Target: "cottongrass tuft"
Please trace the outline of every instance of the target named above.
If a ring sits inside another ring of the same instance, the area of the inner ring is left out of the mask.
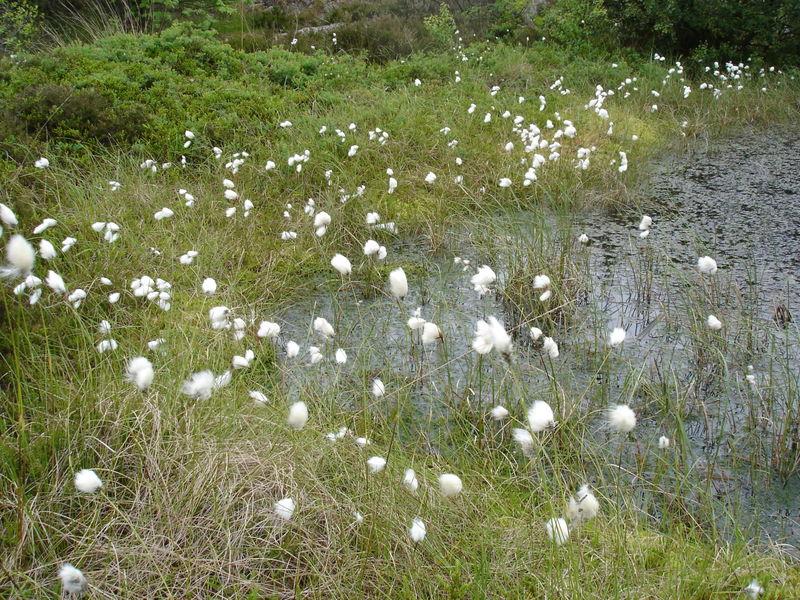
[[[129,360],[126,369],[126,378],[136,386],[139,390],[144,391],[152,384],[154,377],[154,371],[152,363],[146,357],[138,356]]]
[[[764,589],[759,583],[756,579],[753,579],[743,591],[745,595],[752,600],[757,600],[758,597],[764,593]]]
[[[552,361],[559,357],[559,353],[560,355],[558,344],[551,337],[545,336],[543,340],[542,348],[547,354]]]
[[[485,355],[494,350],[507,357],[512,351],[513,347],[511,338],[503,326],[495,317],[491,316],[485,321],[480,319],[477,323],[472,347],[478,354]]]
[[[463,488],[462,480],[456,475],[451,473],[447,473],[440,475],[439,480],[440,491],[444,497],[454,497],[460,494]]]
[[[520,428],[516,428],[512,430],[512,438],[520,447],[524,454],[528,454],[532,451],[534,442],[532,435],[528,430]]]
[[[205,278],[202,283],[202,290],[205,295],[210,296],[214,295],[217,290],[217,282],[212,278]]]
[[[389,277],[389,284],[392,295],[396,298],[402,299],[408,294],[409,288],[406,274],[402,268],[398,268],[390,272]]]
[[[489,291],[489,287],[496,281],[496,273],[487,265],[483,265],[478,270],[476,274],[471,277],[470,282],[473,286],[473,289],[483,295]]]
[[[295,511],[296,507],[295,501],[289,496],[278,501],[274,505],[274,512],[277,517],[284,521],[289,521],[292,517]]]
[[[567,518],[576,526],[595,518],[599,512],[599,502],[595,496],[591,491],[588,484],[584,484],[578,491],[574,497],[570,498],[567,509]]]
[[[608,409],[607,417],[609,426],[615,431],[619,433],[627,433],[631,431],[635,428],[637,421],[634,411],[627,405],[620,404]]]
[[[330,262],[331,266],[343,276],[351,274],[352,269],[351,261],[341,254],[336,253]]]
[[[423,541],[426,536],[426,526],[420,517],[415,517],[409,530],[409,537],[413,543],[418,543]]]
[[[373,380],[372,389],[372,393],[374,397],[379,398],[385,396],[385,385],[381,379],[377,378]]]
[[[422,333],[421,338],[423,344],[430,344],[442,339],[442,334],[438,326],[433,323],[429,322],[425,322],[422,327]]]
[[[252,390],[248,392],[249,396],[257,405],[262,406],[268,403],[268,399],[266,395],[262,392],[257,390]]]
[[[552,518],[546,522],[545,527],[548,537],[556,546],[561,546],[569,539],[569,528],[564,518]]]
[[[103,484],[102,481],[95,471],[90,469],[82,469],[75,474],[74,480],[74,484],[77,490],[80,492],[88,494],[92,494],[101,488]]]
[[[703,256],[698,258],[697,265],[700,273],[708,275],[712,275],[716,273],[718,269],[717,263],[712,257],[708,256]]]
[[[280,333],[281,329],[280,325],[276,323],[267,321],[262,321],[259,326],[257,333],[257,337],[264,338],[274,339],[278,337]]]
[[[499,421],[504,419],[508,416],[509,412],[506,408],[501,405],[499,405],[492,408],[490,412],[492,419]]]
[[[287,419],[287,424],[295,430],[300,430],[305,426],[308,420],[309,416],[307,405],[303,401],[299,401],[292,404],[289,408]]]
[[[183,383],[181,390],[183,394],[198,400],[208,400],[211,396],[216,384],[215,377],[212,371],[208,370],[204,370],[193,374]]]
[[[316,317],[313,322],[313,327],[316,332],[320,334],[323,338],[327,339],[335,335],[334,329],[330,323],[326,319],[322,317]]]
[[[419,487],[419,482],[413,469],[409,468],[405,470],[403,481],[403,486],[410,492],[415,494]]]
[[[538,433],[547,429],[555,426],[554,414],[549,404],[545,401],[537,400],[533,404],[528,411],[527,416],[530,429],[533,433]]]
[[[66,294],[67,290],[66,285],[62,277],[57,273],[55,271],[49,270],[45,279],[46,284],[54,293],[59,294]]]
[[[33,246],[22,235],[14,234],[10,239],[6,248],[6,254],[8,265],[4,270],[5,276],[9,278],[28,274],[34,268],[36,252]]]
[[[709,329],[714,330],[721,330],[722,326],[722,322],[714,315],[709,315],[707,318],[707,325]]]
[[[669,448],[670,446],[670,440],[668,437],[664,436],[660,436],[659,440],[658,441],[658,448],[664,450]]]
[[[18,219],[16,215],[11,208],[4,204],[0,202],[0,222],[7,226],[11,227],[15,227],[18,223]]]
[[[64,563],[60,568],[58,574],[61,581],[63,590],[65,594],[80,597],[86,591],[88,584],[86,578],[80,570],[68,563]]]
[[[626,331],[621,327],[615,327],[609,335],[608,341],[608,345],[613,348],[617,347],[623,343],[626,337]]]
[[[379,473],[383,471],[385,467],[387,462],[385,458],[378,456],[373,456],[368,459],[367,462],[368,469],[370,474],[375,474]]]

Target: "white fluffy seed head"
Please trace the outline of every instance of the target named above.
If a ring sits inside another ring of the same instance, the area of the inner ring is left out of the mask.
[[[551,282],[550,277],[544,274],[541,274],[534,277],[533,289],[544,289],[550,286]]]
[[[609,347],[616,347],[623,343],[626,337],[626,331],[621,327],[615,327],[609,335],[608,342]]]
[[[543,342],[542,348],[548,355],[554,361],[559,355],[559,349],[557,344],[551,337],[545,336]]]
[[[286,497],[276,502],[274,506],[274,512],[278,518],[285,521],[289,521],[292,517],[296,507],[294,500],[290,497]]]
[[[182,389],[182,393],[194,399],[201,400],[209,400],[215,387],[215,377],[212,371],[208,370],[204,370],[193,374],[183,383]]]
[[[352,270],[352,266],[350,262],[346,257],[341,254],[335,254],[330,263],[332,267],[342,275],[349,275]]]
[[[322,317],[316,317],[313,322],[313,326],[314,330],[325,338],[333,337],[335,334],[334,329],[330,323],[326,319]]]
[[[429,344],[433,343],[442,338],[441,332],[437,325],[433,323],[429,322],[425,322],[422,327],[422,335],[421,337],[423,344]]]
[[[634,411],[628,405],[619,404],[609,409],[608,414],[608,422],[610,427],[615,431],[619,433],[627,433],[631,431],[635,428],[637,421]]]
[[[533,404],[528,411],[527,417],[530,429],[534,434],[555,426],[554,414],[549,404],[545,401],[537,400]]]
[[[756,600],[760,595],[764,593],[764,589],[759,583],[756,579],[753,579],[743,591],[747,597],[751,600]]]
[[[402,268],[398,268],[390,272],[389,277],[389,284],[392,295],[397,298],[403,298],[410,292],[406,275]]]
[[[368,459],[367,462],[368,469],[371,474],[375,474],[379,473],[383,471],[386,465],[386,459],[382,457],[378,456],[373,456]]]
[[[13,210],[6,205],[0,202],[0,222],[7,226],[12,227],[16,226],[18,224],[18,220]]]
[[[517,428],[512,430],[512,436],[514,440],[520,447],[524,454],[532,450],[534,441],[532,435],[527,429]]]
[[[385,396],[385,385],[381,379],[377,378],[373,380],[372,389],[372,393],[374,397],[379,398]]]
[[[715,260],[709,256],[704,256],[699,258],[697,262],[698,270],[703,274],[712,275],[716,273],[718,268]]]
[[[709,315],[707,319],[707,325],[709,329],[714,330],[720,330],[722,327],[722,323],[717,317],[713,315]]]
[[[490,414],[491,414],[492,419],[499,421],[504,419],[508,416],[509,412],[505,407],[500,405],[493,407]]]
[[[85,591],[88,585],[85,577],[81,571],[67,562],[60,567],[58,574],[62,584],[63,591],[67,594],[75,596],[81,596]]]
[[[47,260],[51,260],[57,256],[57,252],[55,248],[52,243],[45,239],[41,239],[39,243],[39,253],[42,259]]]
[[[202,283],[202,290],[204,294],[210,296],[215,294],[217,290],[217,282],[212,278],[205,278]]]
[[[576,525],[586,522],[596,517],[599,512],[599,502],[586,483],[580,488],[575,496],[570,499],[567,509],[567,518]]]
[[[83,493],[90,494],[94,493],[102,487],[102,482],[96,472],[90,469],[84,469],[76,472],[74,479],[74,484],[77,490]]]
[[[419,489],[419,483],[414,470],[410,468],[405,470],[403,481],[403,485],[409,492],[414,493]]]
[[[345,350],[339,347],[335,352],[335,360],[337,364],[345,364],[347,361],[347,354]]]
[[[513,348],[511,337],[506,331],[503,325],[494,317],[490,316],[486,321],[480,319],[476,325],[475,336],[473,340],[472,347],[478,354],[487,354],[493,350],[497,350],[501,354],[506,355],[510,354]]]
[[[144,391],[152,384],[154,377],[154,371],[152,363],[145,357],[140,356],[132,358],[128,361],[126,369],[126,378],[136,386],[139,390]]]
[[[564,518],[553,518],[546,522],[545,527],[548,537],[555,545],[559,546],[565,543],[569,537],[569,528]]]
[[[475,274],[471,277],[470,282],[475,290],[484,293],[488,291],[488,287],[496,281],[496,273],[487,265],[482,265]]]
[[[67,291],[65,283],[62,277],[57,273],[51,270],[49,270],[47,275],[45,279],[45,282],[49,288],[58,294],[66,294]]]
[[[35,251],[32,245],[22,235],[16,234],[10,238],[6,248],[6,255],[9,266],[17,273],[22,275],[28,273],[33,269],[35,262]]]
[[[426,528],[425,524],[420,517],[415,517],[409,530],[409,537],[413,543],[418,543],[423,541],[426,535]]]
[[[266,321],[262,321],[257,332],[257,336],[261,338],[267,338],[272,339],[277,338],[280,333],[281,329],[279,324],[272,322]]]
[[[252,390],[248,392],[249,397],[258,405],[262,406],[268,403],[268,397],[262,392],[258,390]]]
[[[453,497],[459,495],[463,489],[463,485],[461,479],[457,475],[449,473],[440,475],[439,480],[439,484],[442,495],[446,497]]]
[[[307,405],[303,401],[299,401],[292,404],[289,409],[287,419],[287,424],[295,430],[301,430],[306,424],[309,417]]]

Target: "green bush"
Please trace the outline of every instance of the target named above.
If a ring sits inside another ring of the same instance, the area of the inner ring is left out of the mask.
[[[0,54],[7,53],[13,53],[21,51],[34,35],[37,29],[38,13],[37,8],[26,0],[0,0]]]
[[[385,15],[370,20],[345,25],[337,30],[338,48],[347,52],[356,53],[364,52],[370,61],[381,63],[408,56],[412,54],[435,46],[436,42],[427,31],[421,20],[407,19],[389,15]]]
[[[759,58],[774,65],[795,65],[800,59],[800,32],[797,25],[800,21],[800,2],[796,0],[706,0],[699,2],[692,0],[560,0],[544,8],[536,20],[539,34],[577,52],[596,50],[618,50],[620,46],[633,48],[645,53],[690,57],[707,63],[713,61],[745,61],[750,58]]]
[[[90,20],[103,15],[109,18],[117,18],[124,22],[136,25],[136,29],[161,29],[167,27],[177,19],[187,19],[192,20],[201,27],[210,27],[220,15],[232,14],[234,5],[240,4],[231,0],[127,0],[123,3],[106,0],[73,0],[69,2],[62,0],[32,0],[42,15],[52,23],[59,24],[65,20],[72,21],[80,21],[88,16]]]
[[[352,85],[360,73],[346,58],[327,65],[324,74],[319,71],[324,59],[321,55],[308,55],[274,48],[261,52],[247,53],[235,50],[206,31],[198,31],[185,24],[178,24],[156,35],[117,34],[92,44],[72,44],[44,53],[24,57],[18,62],[4,61],[0,79],[0,130],[5,134],[3,142],[35,145],[37,139],[72,145],[76,142],[138,144],[143,150],[154,155],[173,155],[182,149],[182,133],[185,128],[205,127],[219,139],[275,126],[277,117],[288,96],[281,91],[290,88],[302,93],[294,101],[323,88],[333,89]]]
[[[445,48],[452,44],[456,34],[456,24],[452,13],[446,4],[442,3],[438,14],[428,16],[424,20],[425,29],[434,41],[440,46]]]
[[[697,56],[707,60],[728,60],[743,61],[751,57],[759,57],[772,64],[795,65],[800,59],[800,3],[796,0],[705,0],[701,2],[689,0],[604,0],[609,17],[614,21],[622,43],[650,52],[655,52]]]
[[[140,136],[147,119],[144,107],[134,102],[119,102],[111,95],[92,88],[77,90],[73,87],[53,84],[31,86],[22,90],[13,100],[15,109],[8,118],[16,120],[21,128],[31,135],[41,135],[47,138],[94,140],[105,143],[118,143],[131,142]]]
[[[561,0],[543,11],[537,22],[543,36],[550,40],[558,43],[566,48],[579,52],[589,52],[614,48],[616,44],[613,24],[609,16],[603,0]]]

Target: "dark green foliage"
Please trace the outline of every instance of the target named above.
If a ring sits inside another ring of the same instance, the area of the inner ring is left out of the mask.
[[[39,15],[36,6],[26,0],[0,0],[0,54],[7,53],[19,52],[34,35]]]
[[[111,15],[137,29],[163,28],[177,19],[191,19],[201,26],[210,26],[218,16],[233,13],[234,0],[74,0],[68,2],[64,0],[30,0],[36,5],[43,16],[52,23],[57,24],[64,19],[79,20],[87,15]]]
[[[229,141],[240,136],[253,135],[275,127],[287,101],[302,102],[318,89],[346,89],[360,74],[347,57],[328,64],[324,73],[319,72],[325,57],[290,52],[277,48],[251,53],[239,52],[207,32],[179,23],[157,35],[117,34],[90,45],[74,44],[24,58],[21,62],[4,61],[0,79],[0,132],[4,133],[0,146],[7,152],[19,143],[34,147],[37,141],[51,140],[58,144],[93,143],[135,143],[148,154],[165,155],[181,151],[183,129],[205,127],[210,138]],[[288,88],[297,90],[298,95],[275,92]]]
[[[797,27],[800,20],[800,3],[796,0],[705,0],[701,2],[685,0],[606,0],[609,13],[616,22],[623,42],[645,48],[651,47],[658,51],[687,54],[704,47],[719,59],[745,60],[753,54],[773,64],[795,64],[800,58],[800,32]]]
[[[800,2],[796,0],[640,0],[561,0],[544,10],[537,22],[544,35],[563,44],[582,50],[588,47],[611,50],[621,45],[634,47],[647,53],[657,52],[677,56],[693,57],[706,63],[710,61],[745,61],[752,57],[779,66],[796,65],[800,58]]]
[[[437,43],[424,26],[421,20],[411,20],[389,15],[385,15],[365,21],[347,24],[337,30],[338,47],[342,50],[355,53],[365,52],[368,59],[377,62],[383,62],[408,56],[414,53],[433,47]]]
[[[141,134],[146,117],[144,107],[133,101],[116,101],[112,94],[100,92],[93,88],[78,90],[70,86],[45,84],[38,86],[30,86],[19,92],[12,102],[15,108],[8,117],[17,121],[18,126],[34,137],[56,138],[100,141],[104,143],[133,141]]]

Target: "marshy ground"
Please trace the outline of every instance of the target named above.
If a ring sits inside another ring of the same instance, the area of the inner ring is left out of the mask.
[[[4,245],[18,235],[3,288],[2,470],[0,478],[3,557],[0,584],[9,597],[59,597],[56,572],[65,561],[83,571],[90,597],[559,597],[662,598],[737,597],[755,578],[768,598],[796,598],[800,585],[795,546],[800,539],[796,292],[800,181],[795,168],[799,87],[793,72],[725,64],[690,74],[668,61],[578,60],[546,43],[479,44],[378,66],[347,56],[271,50],[246,54],[179,28],[158,35],[113,37],[14,60],[2,85],[4,99],[72,86],[132,95],[108,112],[147,114],[138,145],[97,147],[65,139],[10,141],[3,162]],[[528,410],[536,400],[552,407],[554,423],[540,429]],[[94,469],[103,487],[81,493],[80,469]],[[577,514],[587,483],[600,506],[587,517]],[[387,280],[399,268],[408,280],[407,294]],[[632,428],[627,413],[608,413],[621,404],[636,413]],[[697,265],[707,255],[716,263],[711,273]],[[625,330],[624,342],[609,337],[617,326]],[[478,325],[496,317],[498,330]]]

